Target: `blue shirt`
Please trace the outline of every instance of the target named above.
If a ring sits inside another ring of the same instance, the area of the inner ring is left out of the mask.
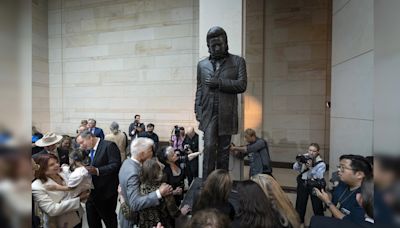
[[[337,208],[345,215],[342,220],[348,220],[358,224],[362,224],[365,220],[365,212],[363,208],[359,205],[356,199],[356,195],[361,192],[361,188],[358,188],[352,191],[349,190],[349,186],[343,182],[341,180],[338,185],[334,190],[332,196],[332,202],[336,207],[340,201],[340,206]]]

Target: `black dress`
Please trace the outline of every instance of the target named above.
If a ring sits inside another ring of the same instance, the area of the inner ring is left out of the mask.
[[[166,178],[168,184],[169,184],[173,187],[174,191],[177,187],[182,187],[180,188],[184,189],[184,184],[185,174],[183,170],[181,168],[179,175],[175,176],[173,173],[171,168],[169,164],[166,164],[163,171]],[[179,195],[174,195],[175,201],[177,206],[179,207],[180,204],[183,199],[183,194]]]

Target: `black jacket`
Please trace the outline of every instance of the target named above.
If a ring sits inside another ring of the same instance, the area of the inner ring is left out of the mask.
[[[117,188],[119,183],[118,179],[118,175],[121,165],[121,161],[120,152],[116,144],[113,142],[105,140],[100,140],[97,149],[95,153],[94,160],[92,164],[94,167],[98,168],[99,172],[99,176],[95,175],[92,175],[92,180],[95,188],[91,192],[90,197],[105,199],[107,199],[116,195],[117,195]]]
[[[212,111],[213,109],[214,96],[218,96],[219,100],[218,109],[218,131],[219,135],[230,135],[237,134],[238,130],[238,101],[237,94],[242,93],[246,90],[247,84],[247,76],[245,60],[241,57],[230,54],[224,59],[223,59],[219,69],[214,72],[213,66],[209,58],[204,59],[199,62],[197,66],[197,87],[195,101],[195,107],[196,119],[200,122],[199,129],[203,131],[205,130],[210,122],[213,115]],[[212,89],[204,84],[206,79],[212,77],[217,77],[219,80],[219,88]]]

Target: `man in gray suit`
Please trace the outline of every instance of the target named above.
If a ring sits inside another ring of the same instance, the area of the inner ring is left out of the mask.
[[[153,151],[154,141],[148,138],[136,138],[131,144],[131,159],[126,159],[121,167],[119,174],[119,181],[121,189],[121,194],[132,212],[129,219],[127,219],[120,210],[119,218],[120,222],[120,227],[123,228],[133,227],[137,222],[137,212],[143,209],[159,205],[161,198],[171,194],[172,194],[172,188],[170,185],[163,183],[158,190],[146,195],[140,195],[140,183],[139,176],[142,168],[142,164],[153,156]]]

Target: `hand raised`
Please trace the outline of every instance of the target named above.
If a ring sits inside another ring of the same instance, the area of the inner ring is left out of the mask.
[[[160,194],[164,197],[172,194],[173,190],[172,186],[168,184],[164,183],[163,182],[159,188]]]

